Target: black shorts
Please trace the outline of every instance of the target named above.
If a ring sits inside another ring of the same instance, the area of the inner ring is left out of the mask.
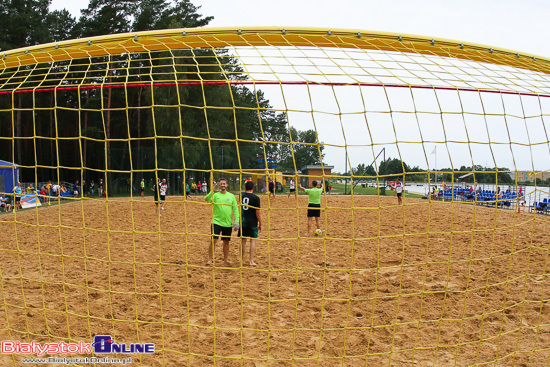
[[[211,226],[211,230],[212,238],[217,240],[220,236],[220,234],[222,235],[221,239],[224,240],[230,241],[231,237],[232,229],[232,227],[224,227],[217,224],[212,223]]]
[[[401,197],[402,195],[402,193],[396,193],[397,197]]]
[[[15,201],[16,203],[21,201],[21,198],[19,197],[15,197]]]
[[[294,189],[290,189],[290,191],[291,193],[296,191],[295,187]]]
[[[142,192],[146,191],[145,190],[142,186],[141,191]]]
[[[258,238],[258,227],[242,226],[239,230],[239,237],[249,237],[253,239]]]
[[[308,208],[309,208],[308,210],[307,217],[320,217],[320,210],[321,204],[315,204],[309,203]],[[313,209],[315,208],[320,208],[318,209]]]

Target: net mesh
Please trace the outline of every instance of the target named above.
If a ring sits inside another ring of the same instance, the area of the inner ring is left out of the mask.
[[[111,335],[116,343],[155,343],[155,354],[132,354],[132,363],[146,365],[545,365],[549,363],[550,327],[547,202],[550,153],[548,130],[550,84],[548,60],[504,50],[410,36],[310,29],[204,29],[106,36],[5,52],[0,63],[0,181],[10,204],[31,208],[0,214],[2,313],[0,331],[1,339],[41,343],[91,341],[95,335]],[[241,240],[234,232],[230,246],[231,266],[221,262],[221,244],[216,245],[214,266],[205,265],[211,240],[210,224],[213,206],[202,198],[222,176],[229,180],[229,189],[239,197],[248,176],[256,183],[257,193],[268,190],[268,177],[274,178],[277,190],[293,181],[308,187],[313,179],[323,183],[321,236],[308,235],[307,195],[260,195],[263,222],[256,248],[256,267],[248,266],[248,241],[242,262],[238,249]],[[168,186],[164,210],[153,202],[154,183],[166,177]],[[407,184],[402,204],[386,186],[398,177]],[[3,363],[17,365],[29,355],[21,351],[0,356]],[[19,180],[28,194],[19,199],[12,189]]]

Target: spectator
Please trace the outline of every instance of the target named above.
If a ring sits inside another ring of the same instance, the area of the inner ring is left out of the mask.
[[[51,190],[52,197],[53,196],[57,196],[59,195],[59,191],[60,187],[58,184],[53,184]]]
[[[2,194],[0,198],[0,209],[3,208],[5,209],[5,212],[11,211],[11,206],[9,198],[4,194]]]
[[[19,181],[18,183],[13,189],[13,191],[15,195],[15,210],[16,210],[20,209],[20,205],[22,190],[22,185]]]
[[[45,197],[45,191],[46,193],[45,185],[43,185],[37,193],[39,196],[39,201],[42,203],[44,203]]]
[[[104,197],[104,183],[102,178],[100,178],[98,185],[98,195],[100,198]]]

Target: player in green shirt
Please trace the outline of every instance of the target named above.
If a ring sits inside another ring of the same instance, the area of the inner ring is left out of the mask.
[[[239,207],[236,199],[234,195],[227,191],[228,181],[224,178],[219,179],[219,192],[210,191],[204,201],[213,203],[213,217],[211,227],[212,240],[208,247],[208,260],[207,265],[213,265],[213,252],[216,242],[220,237],[220,233],[223,244],[224,263],[226,266],[230,265],[228,260],[229,252],[229,242],[231,238],[232,229],[238,231],[240,227],[240,223]]]
[[[308,215],[307,213],[308,221],[308,232],[304,235],[308,236],[310,233],[311,225],[314,217],[315,218],[317,229],[320,229],[320,217],[321,197],[322,189],[317,187],[318,182],[314,180],[312,183],[313,188],[305,189],[300,183],[299,188],[304,191],[308,194]]]
[[[186,200],[188,197],[191,201],[192,199],[192,198],[190,194],[190,187],[189,183],[185,183],[185,196]]]
[[[141,197],[144,197],[145,187],[145,181],[143,177],[140,183],[141,191]]]

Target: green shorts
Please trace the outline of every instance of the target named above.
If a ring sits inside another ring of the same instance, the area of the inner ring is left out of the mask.
[[[239,231],[239,236],[241,237],[258,238],[258,227],[256,227],[242,226],[240,230]]]

